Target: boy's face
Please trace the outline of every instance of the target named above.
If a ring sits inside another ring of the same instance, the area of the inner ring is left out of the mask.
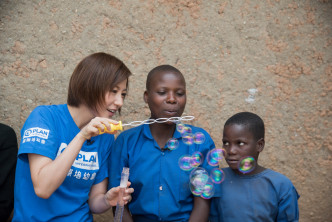
[[[235,124],[226,125],[223,132],[223,147],[227,153],[226,157],[226,161],[230,168],[238,172],[238,165],[240,160],[245,157],[250,156],[254,158],[257,163],[259,153],[264,149],[264,140],[263,138],[257,141],[252,134],[245,125]]]
[[[177,117],[181,116],[184,110],[186,102],[186,94],[185,81],[180,74],[166,71],[160,73],[156,73],[152,78],[150,82],[150,89],[144,93],[144,99],[146,103],[148,103],[151,113],[151,118],[157,119],[158,118],[164,118]]]

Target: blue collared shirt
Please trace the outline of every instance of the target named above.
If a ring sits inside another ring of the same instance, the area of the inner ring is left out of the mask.
[[[200,132],[205,135],[205,142],[202,144],[197,144],[187,145],[183,143],[181,134],[175,130],[173,137],[179,141],[179,145],[177,149],[171,150],[167,149],[163,151],[159,146],[152,136],[149,125],[142,125],[123,132],[117,138],[112,148],[110,158],[110,175],[109,188],[119,186],[122,168],[126,166],[130,168],[129,180],[134,190],[129,208],[133,216],[142,216],[157,221],[188,221],[193,207],[193,199],[194,197],[189,188],[189,176],[191,171],[185,171],[180,168],[178,162],[183,155],[191,155],[194,151],[200,151],[205,158],[209,150],[213,149],[215,145],[209,134],[203,129],[193,126],[187,125],[192,128],[192,133]],[[208,172],[212,167],[207,164],[206,159],[200,167],[204,167]]]

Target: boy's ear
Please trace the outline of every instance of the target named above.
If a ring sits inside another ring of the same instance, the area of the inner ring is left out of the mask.
[[[259,153],[263,151],[265,145],[265,141],[264,138],[262,138],[258,140],[257,143],[257,150]]]
[[[148,97],[147,93],[148,95],[147,91],[144,91],[143,98],[146,104],[148,101]]]

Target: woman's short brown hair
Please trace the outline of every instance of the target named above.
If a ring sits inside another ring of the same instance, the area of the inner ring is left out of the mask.
[[[104,103],[105,93],[110,91],[118,84],[127,79],[127,91],[128,89],[128,80],[131,73],[125,64],[120,60],[114,56],[103,52],[99,52],[90,55],[84,58],[76,67],[71,77],[69,84],[68,95],[67,100],[67,104],[71,106],[79,107],[82,103],[96,111],[98,106]]]

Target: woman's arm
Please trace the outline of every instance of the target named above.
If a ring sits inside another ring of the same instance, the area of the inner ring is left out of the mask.
[[[92,186],[91,190],[89,194],[89,199],[88,201],[90,209],[92,213],[102,213],[109,209],[113,204],[113,206],[116,204],[119,190],[119,187],[110,189],[108,193],[109,193],[108,198],[107,197],[105,193],[106,193],[108,181],[108,177],[101,182]],[[112,201],[113,198],[113,203]]]
[[[31,173],[31,177],[36,195],[40,197],[45,199],[49,198],[52,194],[63,182],[67,175],[83,144],[86,139],[79,132],[75,137],[70,143],[66,149],[54,160],[44,156],[36,154],[28,154],[30,169]]]
[[[31,177],[36,195],[40,197],[45,199],[49,198],[56,189],[62,184],[85,141],[86,140],[91,138],[91,137],[99,135],[99,129],[104,130],[105,126],[108,131],[111,131],[110,123],[118,123],[111,119],[96,117],[89,122],[74,138],[60,155],[54,160],[44,156],[36,154],[28,154],[30,169],[31,173]]]
[[[207,222],[209,217],[210,205],[210,199],[204,199],[200,197],[194,197],[194,203],[193,210],[190,216],[189,221],[190,222]]]

